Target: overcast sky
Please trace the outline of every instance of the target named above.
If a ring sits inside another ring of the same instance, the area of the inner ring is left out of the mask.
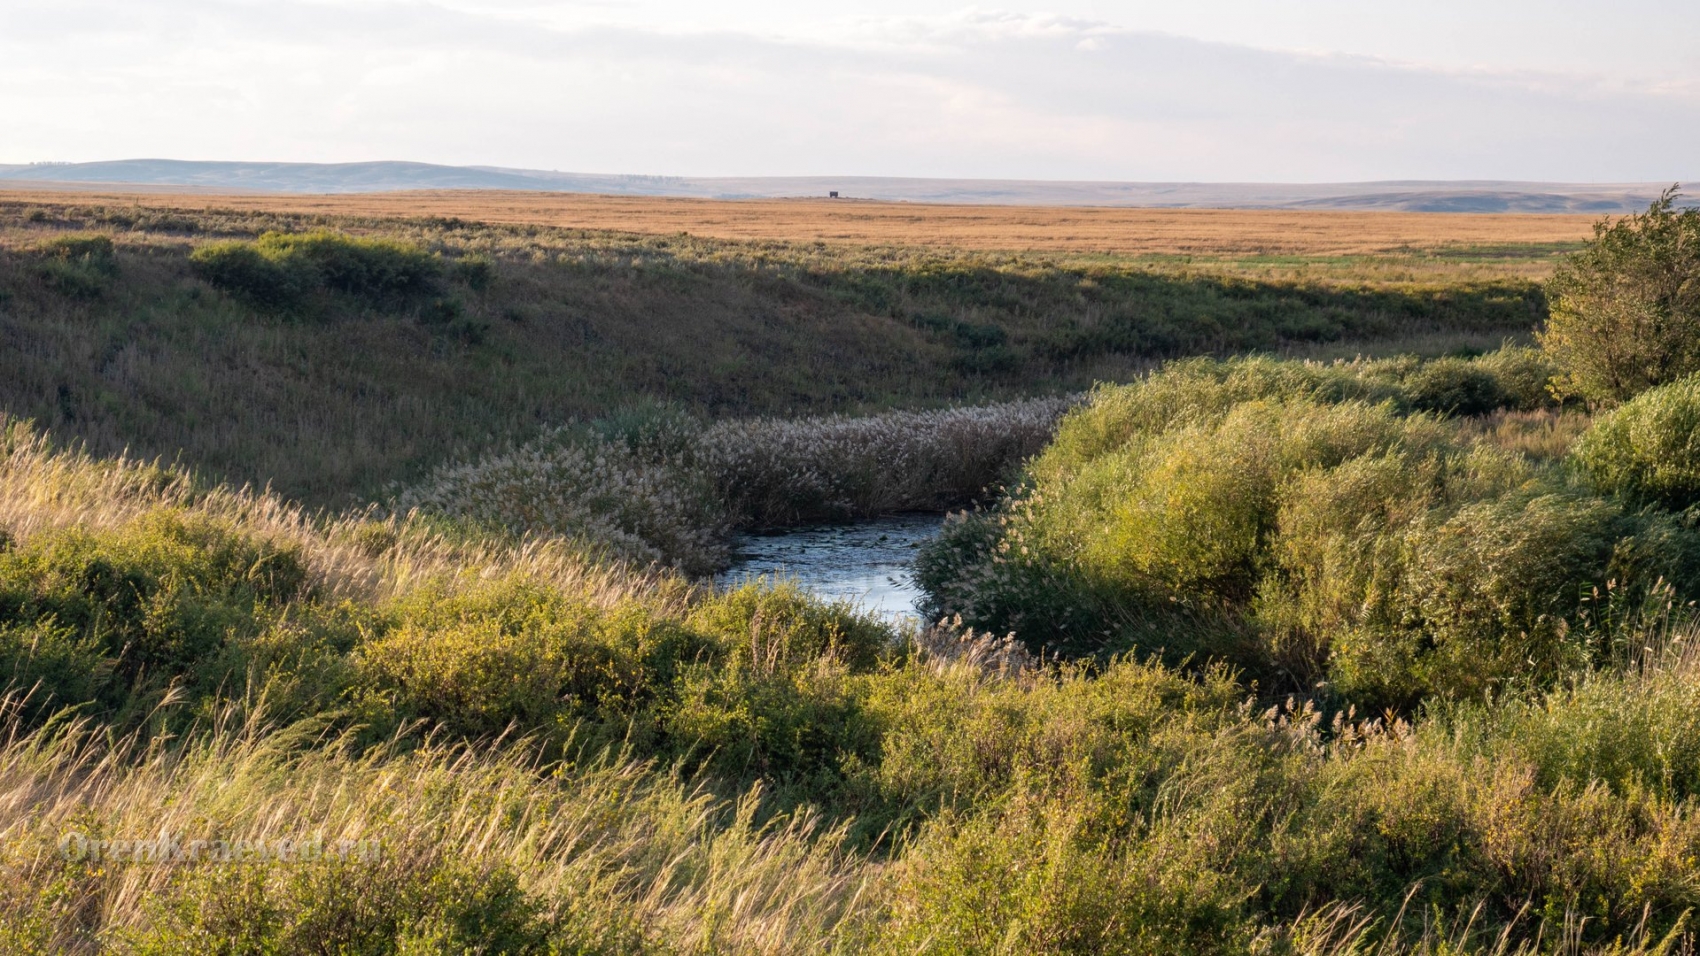
[[[829,4],[748,0],[436,0],[0,0],[0,163],[145,158],[325,161],[397,159],[597,172],[699,175],[877,175],[1065,179],[1309,182],[1415,178],[1658,182],[1700,178],[1700,4],[1692,0],[1308,0],[1176,0],[967,7],[945,0],[852,0]]]

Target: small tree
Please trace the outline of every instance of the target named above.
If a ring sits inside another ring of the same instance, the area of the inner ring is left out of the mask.
[[[1562,263],[1546,286],[1551,316],[1537,338],[1560,371],[1554,391],[1611,406],[1648,389],[1700,370],[1700,210],[1676,208],[1677,187],[1672,186],[1643,214],[1599,222],[1588,245]]]

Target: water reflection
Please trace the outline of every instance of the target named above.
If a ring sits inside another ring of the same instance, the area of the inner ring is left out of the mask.
[[[889,516],[855,524],[799,529],[780,534],[747,536],[739,541],[731,568],[715,579],[720,585],[737,584],[757,575],[792,579],[824,599],[850,599],[866,610],[895,619],[916,616],[916,601],[921,597],[910,572],[917,549],[938,532],[942,519],[934,514]]]

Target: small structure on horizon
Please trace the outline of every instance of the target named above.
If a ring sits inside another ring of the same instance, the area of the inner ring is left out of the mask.
[[[829,192],[829,198],[834,199],[839,198],[839,192],[835,190]]]

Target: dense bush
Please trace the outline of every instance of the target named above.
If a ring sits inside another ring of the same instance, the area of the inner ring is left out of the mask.
[[[398,240],[361,238],[320,231],[305,233],[266,233],[255,242],[255,247],[263,256],[288,270],[301,270],[315,275],[322,286],[378,305],[402,301],[433,291],[442,267],[437,258],[419,247]]]
[[[1700,208],[1677,209],[1674,186],[1644,213],[1598,224],[1592,242],[1561,265],[1546,285],[1551,314],[1538,339],[1562,374],[1561,387],[1594,403],[1617,404],[1642,391],[1700,371]]]
[[[1525,682],[1543,686],[1591,666],[1600,652],[1599,637],[1578,625],[1590,593],[1621,577],[1625,587],[1646,590],[1662,579],[1676,581],[1689,594],[1699,585],[1688,558],[1700,545],[1700,537],[1686,534],[1674,540],[1638,539],[1642,526],[1608,501],[1557,493],[1513,493],[1462,506],[1449,516],[1429,515],[1409,528],[1396,543],[1402,555],[1393,571],[1392,594],[1380,594],[1372,581],[1347,594],[1375,610],[1358,614],[1332,639],[1328,673],[1340,691],[1358,700],[1409,705],[1431,696],[1476,697]],[[1652,541],[1651,566],[1618,566],[1613,557],[1647,551]]]
[[[1478,363],[1458,358],[1441,358],[1424,364],[1405,381],[1404,388],[1412,405],[1418,409],[1444,414],[1468,416],[1483,414],[1506,405],[1507,395],[1494,372]]]
[[[244,675],[236,645],[252,641],[272,625],[272,616],[287,603],[305,597],[306,573],[294,552],[251,539],[218,522],[163,512],[147,516],[116,532],[95,534],[69,531],[37,535],[23,545],[0,552],[0,662],[13,689],[28,691],[40,681],[39,695],[52,697],[55,707],[74,702],[98,702],[116,708],[140,690],[178,680],[210,692],[220,681]]]
[[[496,273],[494,260],[484,255],[472,255],[461,258],[454,263],[453,270],[455,277],[476,292],[486,292],[494,281]]]
[[[37,250],[43,260],[38,269],[43,281],[60,294],[76,299],[93,299],[102,295],[119,271],[114,244],[109,237],[97,234],[62,236],[38,245]]]
[[[309,289],[310,277],[297,270],[292,270],[262,253],[252,242],[238,241],[206,243],[191,252],[190,261],[197,275],[209,284],[258,306],[279,309],[293,306]]]
[[[1666,587],[1685,598],[1700,594],[1700,538],[1674,521],[1570,490],[1561,471],[1477,440],[1457,423],[1401,410],[1481,374],[1480,366],[1455,359],[1405,369],[1387,364],[1316,366],[1254,361],[1180,363],[1131,386],[1098,390],[1090,404],[1065,418],[1055,443],[1029,466],[1027,483],[995,510],[955,522],[922,554],[917,573],[937,615],[958,614],[972,627],[1015,632],[1031,645],[1076,654],[1135,648],[1174,659],[1225,658],[1268,686],[1315,688],[1372,706],[1409,706],[1433,696],[1470,697],[1524,683],[1548,684],[1609,652],[1592,596],[1609,585],[1619,619]]]
[[[510,731],[528,734],[554,749],[569,746],[591,751],[627,743],[739,779],[755,773],[780,782],[818,789],[831,783],[843,758],[868,744],[842,686],[849,674],[868,672],[898,651],[888,628],[841,605],[822,605],[790,586],[749,585],[701,602],[683,620],[661,617],[637,601],[605,608],[521,581],[508,581],[458,595],[419,593],[393,608],[353,656],[361,713],[378,731],[416,720],[459,736],[489,739]]]
[[[518,581],[453,596],[422,593],[392,611],[393,621],[359,648],[356,665],[361,678],[377,695],[367,706],[381,708],[374,718],[425,719],[456,734],[491,738],[513,727],[566,737],[582,719],[628,719],[643,700],[662,693],[680,658],[688,659],[708,646],[673,627],[646,620],[640,608],[614,613]]]
[[[1700,502],[1700,374],[1646,391],[1618,409],[1598,419],[1578,443],[1574,457],[1596,487],[1604,493],[1618,495],[1632,501],[1682,509]]]
[[[213,286],[264,308],[290,309],[302,306],[306,297],[320,290],[343,294],[373,308],[398,308],[428,297],[437,290],[443,267],[435,256],[417,246],[390,239],[368,239],[321,231],[297,234],[269,232],[252,241],[225,241],[201,245],[189,256],[197,275]]]
[[[1474,364],[1494,378],[1508,408],[1518,411],[1530,411],[1558,404],[1551,387],[1558,370],[1540,349],[1507,344],[1501,348],[1477,357]]]
[[[514,874],[501,865],[480,867],[467,861],[445,859],[428,848],[411,855],[391,847],[388,858],[339,860],[304,866],[212,867],[186,873],[167,898],[157,900],[151,927],[138,934],[131,951],[141,956],[228,950],[237,946],[251,952],[394,954],[398,956],[420,952],[548,953],[552,927],[540,912],[540,903],[524,892]]]

